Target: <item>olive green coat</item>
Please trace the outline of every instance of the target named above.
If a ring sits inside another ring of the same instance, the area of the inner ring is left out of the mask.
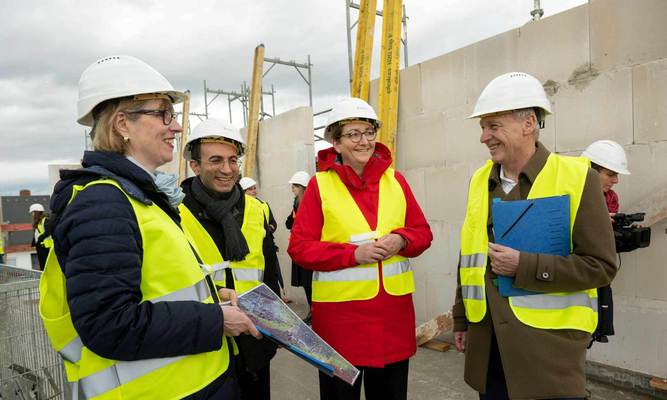
[[[530,399],[576,397],[585,397],[586,376],[584,371],[587,347],[591,337],[587,332],[568,329],[557,330],[537,329],[523,324],[514,316],[507,299],[500,296],[492,281],[495,277],[488,261],[485,279],[487,313],[479,323],[470,323],[466,320],[459,279],[453,311],[456,332],[466,331],[465,381],[477,391],[484,393],[492,334],[496,334],[510,399]],[[610,283],[617,271],[613,233],[598,176],[594,170],[589,169],[572,233],[573,253],[566,257],[541,254],[521,253],[514,286],[530,290],[546,292],[574,291],[604,286]],[[536,152],[520,174],[518,184],[506,195],[502,189],[499,176],[500,165],[494,165],[489,178],[490,203],[494,197],[509,200],[526,199],[534,181],[546,162],[549,151],[538,141]],[[489,207],[488,240],[493,241],[491,213]]]

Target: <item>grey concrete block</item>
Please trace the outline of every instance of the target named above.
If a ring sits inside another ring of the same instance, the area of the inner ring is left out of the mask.
[[[582,71],[578,79],[567,85],[561,87],[553,97],[555,126],[556,151],[560,152],[582,150],[595,140],[606,139],[611,139],[623,145],[632,143],[633,118],[632,113],[632,72],[629,67],[619,70],[599,73],[595,71]]]
[[[591,61],[595,67],[601,70],[605,70],[634,65],[654,60],[667,58],[667,27],[664,22],[667,14],[667,3],[663,0],[591,0],[590,5],[590,23]]]
[[[564,12],[536,21],[528,22],[518,30],[517,40],[518,44],[518,54],[517,69],[535,75],[541,82],[553,81],[561,84],[566,83],[575,68],[589,63],[590,48],[589,43],[588,6],[580,6]]]
[[[663,59],[633,67],[633,101],[634,123],[634,143],[645,143],[653,141],[667,140],[667,60]]]
[[[449,222],[456,221],[463,221],[465,215],[467,195],[467,190],[469,178],[468,173],[468,168],[462,164],[457,164],[453,166],[441,168],[430,168],[425,170],[425,174],[426,202],[424,207],[426,215],[431,219]]]
[[[404,120],[399,122],[397,145],[398,152],[397,157],[397,165],[404,170],[437,165],[444,166],[444,136],[443,132],[444,128],[444,115],[441,113],[430,113]]]
[[[416,64],[400,71],[399,82],[399,105],[398,118],[399,120],[422,114],[423,112],[422,100],[421,71],[422,64]]]

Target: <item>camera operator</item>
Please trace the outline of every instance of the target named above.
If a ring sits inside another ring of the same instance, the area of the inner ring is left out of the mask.
[[[610,217],[610,222],[614,224],[614,217],[618,212],[620,208],[619,198],[616,192],[611,188],[619,182],[618,174],[629,175],[630,173],[627,167],[627,158],[622,146],[615,142],[610,140],[601,140],[595,142],[588,146],[582,154],[582,156],[590,159],[592,168],[598,172],[601,185],[604,195]],[[614,335],[613,320],[613,304],[612,291],[610,286],[598,288],[598,326],[592,336],[591,346],[594,341],[605,343],[609,342],[607,336]]]

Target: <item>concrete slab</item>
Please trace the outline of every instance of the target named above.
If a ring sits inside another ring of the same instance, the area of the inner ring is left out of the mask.
[[[589,62],[590,51],[589,42],[588,7],[580,6],[564,12],[533,22],[528,22],[518,30],[518,56],[517,65],[519,70],[535,75],[543,82],[550,80],[561,84],[566,83],[574,66],[579,66]]]
[[[440,56],[421,63],[421,84],[423,107],[425,113],[442,111],[449,108],[462,104],[466,104],[470,101],[467,97],[467,72],[465,66],[465,50],[458,50]]]
[[[439,166],[444,166],[443,154],[445,149],[444,126],[444,114],[439,113],[429,113],[404,120],[399,122],[398,130],[397,145],[398,152],[397,157],[397,165],[403,170],[408,170],[422,167]]]
[[[424,207],[428,220],[432,219],[446,221],[463,221],[465,213],[467,201],[467,188],[469,180],[467,167],[462,164],[455,164],[452,166],[425,169],[426,202]]]
[[[426,199],[425,176],[425,169],[423,168],[414,169],[406,170],[401,170],[399,167],[399,172],[402,173],[408,183],[413,194],[417,202],[421,207],[423,212],[425,212]]]
[[[519,53],[518,38],[520,34],[520,29],[514,29],[484,40],[462,49],[465,55],[465,66],[466,74],[463,76],[465,80],[466,90],[466,96],[471,110],[484,87],[494,78],[505,73],[520,70],[519,65]],[[457,79],[461,79],[460,75]]]
[[[610,342],[605,344],[594,344],[588,355],[589,360],[629,370],[634,370],[636,365],[642,365],[642,372],[649,375],[661,377],[667,376],[667,365],[664,361],[667,354],[664,347],[667,343],[665,333],[667,329],[667,315],[663,312],[667,304],[663,301],[655,301],[634,297],[620,296],[615,294],[614,300],[615,322],[615,335],[609,337]],[[636,340],[636,331],[640,327],[645,333],[640,340]]]
[[[420,115],[424,112],[422,104],[422,96],[421,73],[422,64],[416,64],[400,71],[399,80],[399,93],[398,118],[399,120],[404,119],[418,115]]]
[[[633,68],[633,101],[634,123],[634,143],[645,143],[653,141],[667,140],[667,60],[661,60],[640,65]]]
[[[642,294],[641,298],[664,301],[667,305],[667,271],[665,267],[665,258],[664,249],[667,248],[667,221],[663,221],[652,226],[651,245],[647,248],[635,250],[637,261],[635,273],[639,282],[641,282],[641,288],[637,288]]]
[[[659,189],[667,186],[667,174],[663,173],[667,170],[667,141],[629,146],[624,146],[628,160],[629,168],[632,174],[628,176],[623,176],[620,178],[625,184],[619,194],[622,209],[628,209]]]
[[[606,70],[638,64],[658,59],[667,58],[667,27],[664,22],[667,11],[667,2],[660,0],[591,0],[590,5],[590,31],[591,61],[595,67],[601,70]]]
[[[476,163],[480,165],[488,158],[488,150],[480,141],[481,131],[479,125],[479,119],[466,119],[472,113],[473,105],[469,106],[463,106],[450,109],[445,112],[444,127],[445,146],[444,151],[444,156],[447,166],[452,166],[456,164],[466,164],[470,162]]]
[[[595,140],[606,139],[612,139],[623,145],[632,143],[633,118],[632,113],[632,70],[628,68],[602,73],[583,69],[579,70],[567,85],[563,85],[553,97],[556,134],[556,151],[561,152],[582,150]]]

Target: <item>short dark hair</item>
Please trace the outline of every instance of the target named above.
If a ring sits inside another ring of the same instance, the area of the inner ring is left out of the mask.
[[[191,159],[197,161],[198,163],[202,160],[200,160],[201,156],[201,142],[202,141],[198,140],[192,143],[191,143],[190,147]]]

